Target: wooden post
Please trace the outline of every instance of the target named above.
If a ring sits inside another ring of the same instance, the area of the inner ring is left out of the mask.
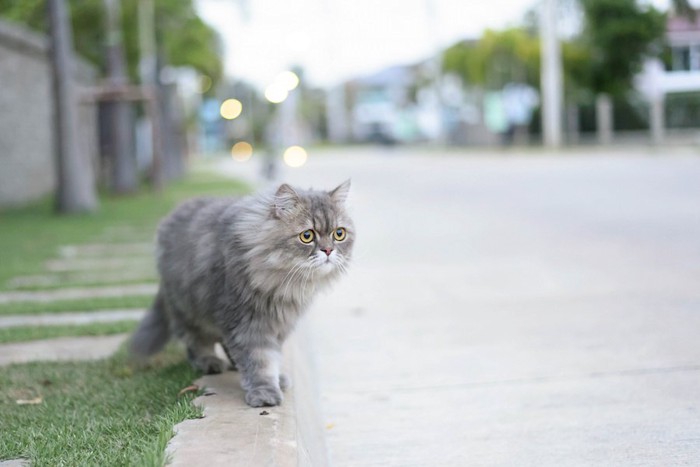
[[[607,94],[599,94],[596,98],[596,119],[598,139],[599,144],[604,145],[611,145],[613,138],[613,105],[611,97]]]

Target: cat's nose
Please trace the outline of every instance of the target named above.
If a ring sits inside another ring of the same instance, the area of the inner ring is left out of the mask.
[[[332,248],[321,248],[321,251],[325,252],[327,256],[331,256],[330,255],[333,250]]]

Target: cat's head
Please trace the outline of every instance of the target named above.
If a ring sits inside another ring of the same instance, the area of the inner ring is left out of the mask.
[[[343,272],[349,263],[355,238],[354,225],[344,206],[351,186],[349,180],[330,191],[301,190],[286,184],[281,185],[274,194],[270,215],[276,222],[279,228],[277,237],[279,252],[289,263],[302,269],[314,272],[314,276],[328,276]]]

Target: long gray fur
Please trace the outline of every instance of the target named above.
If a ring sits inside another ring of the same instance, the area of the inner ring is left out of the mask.
[[[157,238],[157,259],[160,276],[160,287],[152,307],[132,338],[130,349],[135,356],[145,357],[160,351],[172,335],[185,342],[191,363],[206,374],[223,372],[227,365],[215,355],[214,346],[219,341],[240,372],[246,403],[255,407],[280,404],[289,379],[280,372],[281,346],[317,291],[330,283],[345,270],[350,260],[355,236],[354,225],[344,207],[350,184],[348,180],[332,191],[299,190],[283,184],[276,190],[238,199],[197,199],[186,202],[171,213],[159,226]],[[298,236],[309,228],[316,234],[313,243],[304,244]],[[335,241],[332,233],[341,226],[347,231],[344,241]]]

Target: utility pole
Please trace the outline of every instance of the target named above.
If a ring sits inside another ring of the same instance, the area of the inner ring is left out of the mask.
[[[64,213],[94,211],[98,205],[91,165],[86,154],[80,151],[80,145],[78,139],[78,125],[77,108],[78,104],[74,87],[74,57],[72,35],[66,0],[47,0],[50,29],[50,50],[53,84],[54,113],[55,155],[57,178],[57,186],[55,204],[57,211]]]
[[[545,146],[551,148],[557,148],[562,145],[563,95],[563,86],[561,48],[557,32],[557,25],[556,8],[557,0],[543,0],[541,11],[540,31],[541,39],[541,78],[542,100],[542,126]]]
[[[108,103],[110,128],[109,136],[113,167],[111,177],[112,190],[117,193],[129,193],[137,190],[137,175],[136,160],[134,152],[130,113],[130,104],[124,101],[117,100]],[[122,37],[120,0],[103,0],[106,11],[107,27],[107,74],[109,85],[114,88],[126,87],[128,83]]]

